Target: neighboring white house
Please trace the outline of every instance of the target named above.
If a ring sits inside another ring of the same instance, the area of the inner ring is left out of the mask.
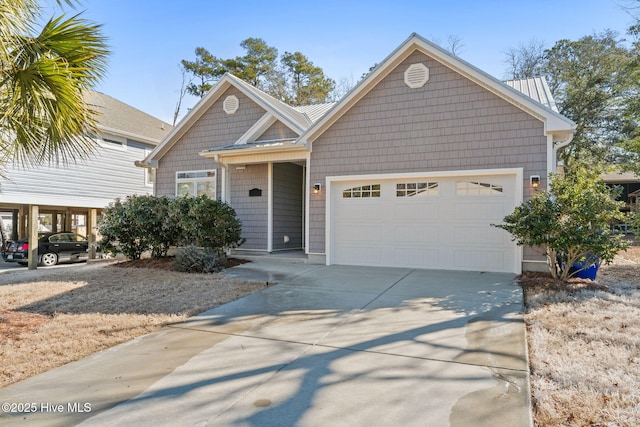
[[[133,163],[145,158],[171,130],[172,126],[162,121],[109,96],[95,91],[88,91],[85,96],[88,103],[101,114],[97,119],[100,134],[96,136],[99,146],[93,155],[74,164],[31,167],[16,165],[8,165],[5,178],[0,178],[0,215],[5,233],[11,239],[26,237],[28,214],[33,207],[37,207],[39,231],[74,231],[90,237],[92,223],[103,208],[115,199],[135,194],[153,194],[154,170],[137,168]]]

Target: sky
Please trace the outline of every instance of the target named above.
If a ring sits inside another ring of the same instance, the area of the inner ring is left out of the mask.
[[[239,43],[250,37],[262,38],[281,53],[300,51],[335,81],[346,80],[355,82],[375,64],[381,62],[414,32],[445,48],[450,35],[460,40],[459,57],[497,78],[506,77],[505,51],[535,39],[544,42],[548,48],[561,39],[575,40],[610,28],[623,35],[634,20],[620,5],[624,0],[469,0],[447,1],[435,0],[299,1],[139,0],[81,0],[74,10],[67,7],[62,11],[54,0],[44,11],[48,15],[64,13],[71,16],[81,11],[82,17],[102,25],[111,50],[106,76],[96,89],[171,124],[182,80],[179,64],[182,59],[195,60],[195,47],[204,47],[217,57],[228,58],[245,55]],[[183,100],[181,118],[199,99],[189,96]]]

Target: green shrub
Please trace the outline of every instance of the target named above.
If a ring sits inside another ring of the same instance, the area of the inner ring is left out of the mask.
[[[636,237],[640,237],[640,212],[632,212],[634,213],[630,213],[628,222],[629,222],[632,231]]]
[[[241,222],[237,219],[235,211],[226,203],[210,199],[205,196],[170,199],[166,197],[142,196],[130,196],[123,202],[118,199],[103,210],[103,215],[98,225],[101,236],[101,250],[113,254],[121,253],[130,259],[139,259],[143,252],[150,251],[153,258],[165,257],[170,247],[192,245],[202,247],[211,252],[215,252],[222,257],[226,249],[237,247],[244,241],[241,236]]]
[[[188,213],[181,221],[183,236],[187,243],[206,248],[210,251],[216,251],[222,254],[225,249],[238,247],[244,240],[241,236],[241,222],[237,219],[235,211],[226,203],[211,199],[205,196],[186,199],[190,202]],[[176,205],[184,209],[184,200],[176,199]]]
[[[118,199],[103,210],[102,216],[98,225],[99,230],[102,237],[100,245],[102,251],[115,255],[121,253],[130,259],[139,259],[142,254],[152,248],[152,236],[162,234],[158,220],[158,201],[152,196],[131,196],[126,198],[124,202]]]
[[[211,273],[220,271],[223,266],[224,260],[217,252],[213,252],[200,249],[192,245],[184,247],[177,250],[174,265],[177,271],[195,273]]]
[[[622,240],[623,236],[611,234],[611,225],[624,220],[624,215],[620,210],[625,203],[616,201],[616,194],[600,180],[598,171],[580,168],[565,176],[552,176],[550,192],[537,192],[533,197],[516,208],[514,212],[504,218],[504,224],[494,225],[511,233],[518,244],[541,248],[546,257],[549,269],[553,277],[565,280],[577,273],[570,268],[576,262],[588,258],[592,254],[598,257],[600,262],[610,263],[617,252],[626,248],[628,244]]]

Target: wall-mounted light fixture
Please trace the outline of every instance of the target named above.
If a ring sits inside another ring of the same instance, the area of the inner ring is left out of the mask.
[[[540,176],[538,175],[533,175],[531,176],[530,177],[530,183],[532,188],[536,189],[539,187],[540,183]]]
[[[318,194],[320,192],[321,188],[321,184],[319,183],[315,183],[313,186],[313,192],[314,194]]]

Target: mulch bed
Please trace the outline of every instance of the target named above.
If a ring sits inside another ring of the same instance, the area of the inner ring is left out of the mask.
[[[525,297],[525,302],[527,301],[527,297],[546,292],[550,293],[565,292],[572,294],[579,291],[586,290],[606,290],[608,286],[586,279],[574,278],[570,279],[566,282],[557,279],[553,279],[550,273],[532,272],[523,272],[517,279],[523,290]]]
[[[152,259],[144,259],[123,261],[113,265],[114,267],[125,268],[148,268],[172,271],[176,271],[174,265],[174,257],[164,257],[166,258]],[[251,261],[235,258],[228,258],[224,266],[225,268],[229,268],[250,262]]]

